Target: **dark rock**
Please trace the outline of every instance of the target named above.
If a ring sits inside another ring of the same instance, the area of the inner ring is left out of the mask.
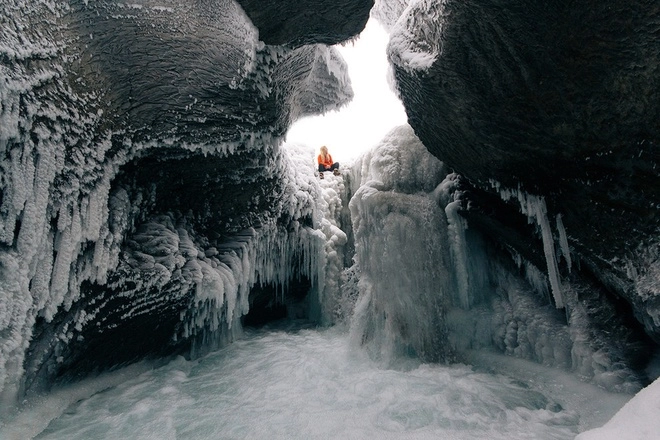
[[[260,40],[270,45],[290,45],[296,47],[301,45],[313,43],[336,44],[352,38],[363,30],[374,2],[373,0],[346,0],[330,3],[319,0],[285,1],[264,2],[257,0],[237,0],[258,29]]]

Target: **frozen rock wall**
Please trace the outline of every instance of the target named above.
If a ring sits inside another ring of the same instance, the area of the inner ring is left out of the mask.
[[[322,0],[306,0],[266,2],[255,0],[237,0],[260,31],[260,39],[268,44],[298,46],[304,44],[315,43],[334,44],[342,42],[353,37],[364,27],[369,16],[369,11],[373,5],[373,0],[357,2],[352,0],[342,0],[329,3]]]
[[[283,177],[288,167],[279,150],[282,135],[295,118],[341,107],[352,95],[345,65],[335,50],[319,44],[321,31],[306,32],[304,23],[294,23],[306,46],[271,46],[260,40],[260,30],[236,1],[185,2],[140,0],[132,3],[108,2],[7,0],[0,5],[0,277],[0,394],[9,407],[19,392],[36,384],[46,386],[59,377],[79,375],[154,353],[172,352],[186,344],[175,341],[231,325],[246,308],[246,290],[255,282],[286,284],[288,275],[313,277],[309,270],[315,251],[313,197]],[[369,2],[356,2],[356,16],[345,16],[344,33],[357,34],[366,20]],[[134,339],[118,350],[113,346],[127,336]]]

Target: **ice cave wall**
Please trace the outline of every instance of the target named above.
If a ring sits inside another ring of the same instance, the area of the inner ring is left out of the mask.
[[[618,314],[632,314],[656,342],[660,341],[660,177],[660,154],[658,145],[660,133],[660,49],[656,32],[660,24],[660,9],[656,1],[626,2],[616,0],[594,3],[481,0],[477,2],[417,0],[377,2],[376,13],[392,32],[387,52],[395,70],[396,86],[415,132],[430,151],[463,177],[463,215],[469,223],[549,275],[556,306],[564,307],[564,289],[581,282],[596,283],[605,296],[614,296]]]
[[[317,42],[338,42],[360,32],[368,16],[369,1],[349,2],[356,7],[345,11],[341,32],[330,26],[311,29],[296,21],[283,21],[280,35],[296,35],[267,45],[241,5],[233,0],[104,2],[8,0],[0,4],[0,332],[0,394],[9,407],[18,393],[47,386],[64,377],[73,377],[151,355],[162,355],[205,345],[211,338],[230,338],[232,325],[247,309],[249,287],[260,283],[276,290],[296,276],[314,284],[319,242],[316,186],[309,184],[312,175],[280,154],[281,138],[292,121],[303,115],[323,112],[343,105],[352,95],[345,64],[336,51]],[[329,7],[312,1],[300,10],[310,17],[324,16]]]
[[[577,280],[561,285],[566,310],[559,310],[552,303],[549,276],[511,249],[504,249],[481,229],[472,225],[460,214],[464,200],[462,178],[430,154],[409,125],[394,128],[375,148],[360,156],[349,172],[353,195],[349,203],[355,240],[355,262],[350,271],[358,281],[351,280],[357,291],[351,325],[351,336],[355,344],[367,350],[373,358],[388,366],[396,365],[402,357],[412,356],[427,361],[471,361],[474,350],[495,351],[573,372],[582,379],[611,390],[635,392],[648,381],[645,367],[654,350],[642,331],[635,331],[595,284]],[[344,296],[352,295],[351,289],[345,289]]]
[[[336,286],[314,284],[320,243],[343,242],[335,222],[319,219],[319,189],[305,165],[292,163],[279,149],[281,137],[295,118],[340,107],[351,95],[345,67],[336,52],[316,42],[333,43],[357,34],[364,26],[372,1],[316,2],[255,2],[247,0],[102,2],[6,0],[0,6],[0,394],[10,405],[19,391],[143,357],[195,349],[231,335],[235,320],[248,308],[250,287],[262,283],[276,292],[293,277],[305,278],[320,300]],[[624,349],[601,353],[613,341],[602,335],[616,317],[619,346],[637,329],[627,319],[632,312],[648,333],[658,342],[658,222],[658,27],[660,8],[650,0],[630,4],[611,0],[594,4],[480,1],[377,1],[377,14],[392,32],[389,50],[398,89],[416,136],[455,176],[445,183],[453,196],[442,213],[431,210],[428,193],[423,198],[430,217],[411,221],[447,223],[448,233],[460,238],[463,222],[493,245],[489,257],[505,266],[496,285],[516,286],[504,273],[521,273],[528,283],[500,294],[500,332],[494,333],[504,351],[558,365],[570,364],[587,375],[597,371],[605,381],[618,360],[635,358]],[[480,336],[478,313],[482,299],[470,288],[468,246],[430,251],[430,262],[463,269],[431,284],[450,283],[451,305],[430,302],[443,320],[412,324],[420,333],[409,332],[403,319],[393,329],[408,347],[431,360],[449,356],[422,332],[441,333],[457,321]],[[371,202],[364,189],[358,200],[365,212],[378,214],[376,199],[403,213],[407,206],[375,188]],[[566,312],[521,313],[539,308],[529,297],[544,288]],[[543,334],[569,338],[573,348],[550,353]],[[477,347],[488,337],[448,334],[457,347]],[[391,238],[405,244],[405,233],[393,226]],[[563,320],[577,322],[569,336]],[[468,245],[477,235],[465,231]],[[405,303],[414,313],[421,305]]]

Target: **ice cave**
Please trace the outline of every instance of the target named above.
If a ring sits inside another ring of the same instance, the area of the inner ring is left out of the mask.
[[[660,4],[659,0],[580,2],[533,0],[278,0],[3,0],[0,4],[0,439],[489,439],[660,439],[660,128]],[[355,40],[372,19],[386,29],[390,87],[403,104],[407,120],[341,167],[341,174],[318,179],[314,146],[287,141],[287,132],[297,120],[342,109],[355,96],[346,64],[337,47]]]

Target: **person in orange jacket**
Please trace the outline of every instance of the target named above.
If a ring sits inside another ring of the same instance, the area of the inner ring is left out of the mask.
[[[320,153],[317,158],[318,165],[319,176],[322,180],[324,176],[323,171],[333,171],[333,175],[339,175],[339,162],[333,162],[332,156],[328,152],[327,146],[322,146],[320,149]]]

